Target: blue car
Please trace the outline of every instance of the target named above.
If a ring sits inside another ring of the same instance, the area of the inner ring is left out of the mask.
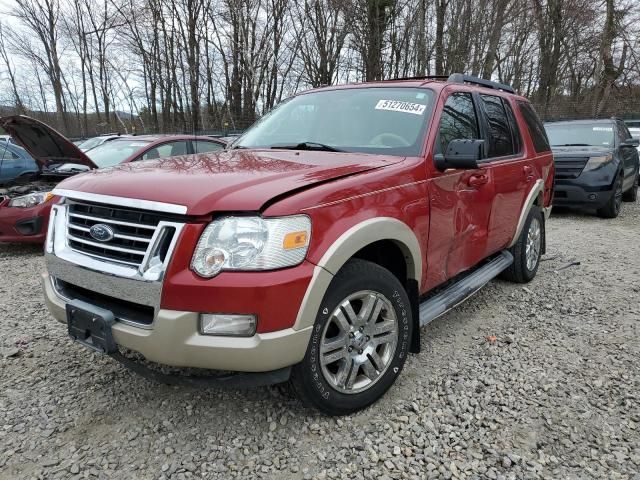
[[[0,185],[7,183],[19,177],[37,173],[38,167],[34,159],[21,147],[9,142],[0,142]]]

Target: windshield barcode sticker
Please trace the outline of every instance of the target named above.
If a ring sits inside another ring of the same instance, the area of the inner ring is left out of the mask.
[[[376,110],[384,110],[401,112],[414,114],[417,115],[422,115],[426,109],[426,105],[394,100],[379,100],[375,107]]]

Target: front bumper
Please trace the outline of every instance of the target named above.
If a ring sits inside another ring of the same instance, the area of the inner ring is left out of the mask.
[[[602,187],[591,187],[575,184],[562,184],[556,183],[554,192],[553,205],[561,207],[571,207],[597,209],[602,207],[607,204],[614,192],[612,187],[608,186],[603,189]]]
[[[298,330],[289,328],[273,332],[256,334],[252,337],[221,337],[200,335],[198,331],[198,313],[161,309],[156,312],[152,329],[146,329],[119,322],[112,327],[114,337],[118,345],[139,352],[148,360],[162,364],[180,367],[190,367],[243,372],[266,372],[296,364],[304,357],[311,334],[311,327]],[[65,302],[55,290],[50,276],[47,272],[41,277],[47,305],[54,318],[61,322],[66,322]]]
[[[553,206],[593,209],[599,209],[606,205],[609,201],[614,193],[614,183],[619,173],[619,163],[616,161],[612,161],[592,170],[585,170],[584,168],[576,178],[558,178],[556,175],[553,202]],[[558,161],[563,157],[556,157]],[[558,175],[557,169],[555,174]]]
[[[9,199],[0,202],[0,242],[44,243],[46,235],[47,227],[51,206],[51,202],[49,202],[29,208],[16,208],[7,206]]]

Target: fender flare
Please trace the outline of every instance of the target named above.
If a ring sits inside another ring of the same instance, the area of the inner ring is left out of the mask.
[[[400,248],[404,255],[407,263],[407,275],[409,280],[415,281],[419,286],[422,276],[422,252],[418,241],[414,233],[407,224],[397,219],[389,217],[378,217],[361,222],[351,227],[338,238],[327,250],[317,263],[301,304],[293,329],[298,330],[311,326],[314,322],[322,301],[331,281],[345,263],[364,247],[377,241],[386,240],[392,241]]]
[[[532,207],[533,207],[538,199],[541,199],[540,206],[544,213],[545,219],[549,216],[551,210],[550,206],[548,209],[544,207],[542,198],[544,194],[544,182],[542,179],[538,179],[530,191],[524,203],[517,225],[515,233],[510,243],[507,248],[511,248],[517,241],[520,236],[526,220]]]

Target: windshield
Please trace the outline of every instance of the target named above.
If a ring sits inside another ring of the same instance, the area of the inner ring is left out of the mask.
[[[318,149],[404,156],[416,156],[420,154],[434,93],[429,89],[380,87],[382,88],[357,88],[310,93],[294,97],[279,106],[266,116],[234,143],[233,148],[295,148]]]
[[[551,146],[601,146],[608,147],[614,145],[614,130],[612,124],[602,123],[576,123],[572,124],[544,124]]]
[[[85,154],[100,168],[112,166],[120,163],[138,151],[149,143],[148,141],[136,140],[116,140],[110,141],[89,150]]]
[[[102,143],[103,143],[104,139],[100,137],[94,137],[81,142],[78,144],[78,148],[85,152],[97,146]]]

